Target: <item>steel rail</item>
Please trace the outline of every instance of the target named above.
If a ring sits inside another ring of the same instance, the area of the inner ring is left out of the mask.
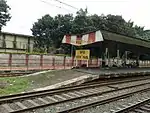
[[[119,91],[132,88],[145,85],[150,84],[150,82],[146,83],[144,83],[132,86],[130,86],[122,88],[114,89],[108,91],[100,92],[96,92],[95,94],[95,92],[91,94],[86,95],[78,97],[71,98],[66,100],[63,100],[59,101],[46,104],[34,106],[29,108],[21,109],[10,112],[11,113],[17,113],[30,111],[36,109],[42,108],[54,105],[64,103],[70,101],[76,100],[84,98],[96,96],[109,93],[113,92],[117,91],[115,92]],[[71,111],[75,109],[70,109],[69,108],[69,113],[70,111],[71,110]],[[64,112],[61,113],[65,113],[68,112],[68,110]],[[148,87],[147,89],[149,89]]]
[[[74,86],[70,87],[63,88],[48,90],[39,91],[31,92],[24,93],[13,95],[1,96],[0,99],[0,104],[6,102],[11,102],[16,100],[30,98],[34,98],[38,96],[51,95],[61,93],[75,90],[79,90],[87,88],[100,87],[110,85],[125,83],[144,80],[150,79],[150,78],[142,78],[140,79],[129,80],[121,81],[117,82],[115,81],[108,83],[97,84],[84,86],[78,86],[72,87]]]
[[[104,100],[100,101],[93,102],[86,104],[76,107],[65,110],[63,110],[56,113],[72,113],[80,111],[88,108],[93,107],[100,105],[106,104],[110,102],[116,101],[121,99],[129,97],[137,93],[142,92],[149,91],[150,89],[150,88],[147,88],[140,90],[130,93],[119,96],[118,96]],[[120,113],[122,113],[121,111]]]
[[[137,104],[131,105],[133,106],[128,107],[114,113],[126,113],[130,111],[135,109],[136,108],[140,108],[140,106],[143,106],[145,104],[150,103],[150,98],[145,100],[141,102],[140,102]]]

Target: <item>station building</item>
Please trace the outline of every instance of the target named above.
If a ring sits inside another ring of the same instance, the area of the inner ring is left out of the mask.
[[[20,34],[11,33],[5,32],[1,32],[0,35],[0,52],[15,52],[15,53],[19,52],[17,53],[22,52],[32,52],[33,50],[34,41],[34,37],[32,36]]]
[[[139,59],[143,60],[143,56],[149,56],[150,54],[150,41],[136,38],[134,37],[130,37],[120,34],[115,33],[108,31],[103,30],[100,30],[92,32],[86,34],[76,35],[65,35],[63,39],[62,43],[72,44],[74,46],[82,46],[82,48],[91,50],[91,55],[93,55],[92,53],[97,53],[93,56],[97,56],[98,58],[102,58],[105,62],[107,61],[108,63],[109,59],[120,59],[126,63],[127,59],[132,59],[137,60],[137,63]]]

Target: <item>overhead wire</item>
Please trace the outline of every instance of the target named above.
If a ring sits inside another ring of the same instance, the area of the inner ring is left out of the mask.
[[[43,0],[39,0],[42,2],[49,5],[54,6],[58,8],[62,8],[61,7],[54,4],[52,4]]]
[[[74,9],[78,10],[78,8],[69,4],[66,3],[59,0],[53,0],[59,2],[60,3],[70,7]]]
[[[53,0],[59,2],[60,3],[70,7],[76,10],[77,11],[78,11],[80,10],[76,7],[67,3],[63,2],[59,0]],[[88,11],[87,14],[91,15]]]
[[[50,0],[52,1],[56,1],[60,3],[75,9],[78,11],[79,9],[71,5],[66,3],[59,0]],[[71,11],[67,9],[60,6],[58,6],[54,4],[52,4],[43,0],[39,0],[49,5],[55,6],[55,7],[64,9],[68,11]],[[91,15],[88,11],[87,14]],[[74,13],[75,13],[75,12],[74,11]]]
[[[65,5],[74,9],[79,10],[79,9],[72,5],[66,3],[59,0],[52,0],[50,1],[55,1],[60,3],[61,4]],[[52,4],[48,2],[41,0],[39,0],[49,5],[55,6],[55,7],[64,9],[68,11],[69,10],[63,7],[59,6],[58,6],[54,4]],[[88,12],[87,14],[91,15],[93,15]],[[113,24],[115,25],[114,22]]]
[[[58,8],[63,9],[70,12],[74,13],[76,13],[72,11],[63,7],[56,5],[46,1],[42,0],[39,0],[42,2],[48,5],[50,5]]]
[[[71,2],[124,2],[129,1],[131,0],[71,0]],[[67,2],[70,0],[65,0]]]

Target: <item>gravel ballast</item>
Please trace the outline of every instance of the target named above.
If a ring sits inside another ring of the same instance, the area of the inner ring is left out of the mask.
[[[143,86],[139,86],[135,88],[132,88],[119,91],[109,93],[100,95],[87,98],[76,100],[69,102],[59,104],[54,106],[48,107],[44,109],[42,109],[36,110],[36,113],[40,113],[42,111],[44,113],[45,113],[45,110],[50,112],[54,111],[58,111],[56,112],[70,108],[76,107],[80,105],[85,105],[83,104],[94,102],[98,100],[103,100],[107,99],[111,97],[115,97],[123,94],[131,93],[131,92],[139,90],[144,88],[148,88],[149,86],[150,85],[145,85]],[[98,109],[100,106],[96,107],[94,107],[90,109],[89,110],[88,108],[86,112],[82,111],[82,112],[86,113],[90,110],[90,111],[94,109]],[[92,112],[93,113],[104,113],[99,111],[98,112],[96,111],[94,112]],[[105,108],[101,107],[101,108],[105,109],[102,111],[106,111]],[[144,93],[138,93],[138,95],[142,94]],[[146,92],[144,95],[148,95]],[[115,102],[112,104],[116,103],[117,104],[119,103]],[[131,98],[134,97],[133,95]],[[140,95],[139,97],[141,97]],[[90,112],[87,113],[90,113]]]
[[[118,109],[119,109],[123,108],[129,105],[129,103],[131,104],[135,103],[139,100],[142,100],[146,98],[150,98],[150,91],[146,91],[148,92],[139,93],[135,94],[134,95],[127,98],[121,99],[117,101],[111,102],[111,103],[98,106],[86,109],[82,111],[78,112],[79,113],[112,113]]]

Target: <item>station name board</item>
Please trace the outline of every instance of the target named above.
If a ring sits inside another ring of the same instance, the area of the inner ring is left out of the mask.
[[[76,50],[75,59],[78,60],[89,60],[90,58],[90,50]]]

